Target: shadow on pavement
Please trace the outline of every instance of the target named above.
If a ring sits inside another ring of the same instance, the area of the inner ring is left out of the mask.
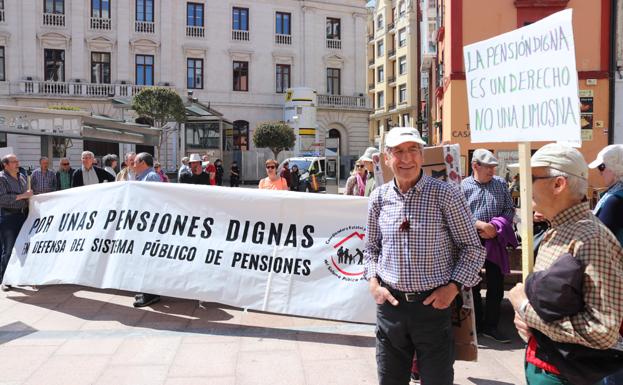
[[[162,301],[148,308],[136,308],[116,303],[120,299],[130,305],[133,301],[133,293],[109,289],[101,289],[71,285],[43,286],[37,291],[15,288],[12,292],[20,296],[11,296],[7,299],[44,308],[69,315],[87,321],[115,321],[127,326],[163,331],[168,331],[208,335],[242,337],[253,337],[323,343],[361,347],[375,347],[375,337],[335,333],[330,331],[322,332],[295,327],[277,327],[246,325],[234,322],[228,323],[218,321],[231,321],[235,316],[227,310],[240,312],[241,309],[221,304],[204,302],[199,306],[198,300],[193,300],[163,297]],[[0,328],[0,344],[9,341],[2,335],[7,334],[11,340],[38,331],[29,327],[23,332],[12,326],[10,333],[3,333]],[[75,292],[99,293],[117,296],[109,301],[76,296]],[[270,315],[269,313],[249,312],[264,315]]]
[[[33,333],[37,332],[37,330],[19,321],[17,321],[0,327],[0,345],[11,341],[17,339],[27,336]]]
[[[512,383],[507,382],[492,380],[482,379],[478,378],[468,377],[468,380],[475,384],[476,385],[515,385]]]

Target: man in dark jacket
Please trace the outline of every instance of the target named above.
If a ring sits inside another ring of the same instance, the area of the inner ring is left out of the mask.
[[[94,154],[90,151],[84,151],[81,157],[82,163],[82,167],[73,173],[73,187],[78,187],[86,185],[102,183],[105,181],[110,182],[114,182],[115,178],[109,173],[103,169],[100,168],[93,165],[94,159]]]
[[[61,158],[59,164],[59,171],[56,172],[56,177],[58,190],[70,189],[69,188],[73,187],[73,174],[75,170],[71,168],[69,160],[66,158]]]

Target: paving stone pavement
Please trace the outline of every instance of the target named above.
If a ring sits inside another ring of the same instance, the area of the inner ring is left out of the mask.
[[[161,302],[148,308],[136,309],[132,307],[134,293],[114,290],[103,290],[71,285],[59,285],[34,288],[24,287],[0,294],[0,385],[78,385],[82,384],[145,385],[251,385],[258,384],[316,385],[377,384],[374,345],[374,326],[262,313],[210,303],[199,306],[198,302],[164,297]],[[523,384],[523,345],[512,327],[512,308],[505,300],[502,317],[503,329],[513,336],[513,343],[505,345],[483,339],[478,362],[456,362],[455,367],[455,385],[502,385]]]

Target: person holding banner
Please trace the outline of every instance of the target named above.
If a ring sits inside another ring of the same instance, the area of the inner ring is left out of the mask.
[[[28,199],[33,196],[33,192],[29,189],[27,180],[23,175],[19,173],[19,161],[15,154],[8,154],[2,158],[1,162],[4,169],[0,173],[0,239],[2,246],[2,251],[0,259],[0,282],[2,282],[14,245],[24,221],[26,220],[28,208]],[[1,284],[2,291],[7,291],[12,288],[8,285]]]
[[[623,341],[619,331],[623,316],[623,250],[613,235],[590,210],[586,197],[588,182],[588,167],[581,153],[576,149],[559,144],[553,143],[542,147],[531,158],[534,209],[551,222],[551,229],[547,231],[540,245],[533,273],[526,280],[528,289],[520,282],[509,293],[509,298],[515,310],[515,324],[520,334],[527,340],[525,372],[528,385],[580,383],[574,378],[583,377],[588,384],[594,383],[609,374],[598,375],[595,379],[595,372],[605,368],[606,358],[617,357],[616,349],[623,349]],[[562,270],[562,263],[567,260],[580,262],[580,290],[571,290],[571,274],[555,275]],[[586,352],[580,361],[572,359],[576,355],[561,356],[562,349],[574,352]],[[575,301],[574,296],[579,296],[581,305],[576,309],[563,305]],[[530,282],[540,276],[542,280],[539,285],[533,286]],[[556,314],[551,310],[557,307],[563,307],[563,314],[557,309]],[[589,367],[583,366],[592,359],[595,364]],[[554,280],[543,278],[544,274],[552,276]],[[546,288],[542,294],[538,288]],[[621,366],[615,364],[615,370]]]
[[[471,162],[473,175],[461,181],[461,187],[473,215],[474,225],[487,251],[487,256],[485,262],[485,279],[487,284],[486,305],[484,313],[482,308],[481,285],[479,284],[473,288],[474,306],[477,330],[487,337],[502,343],[509,343],[510,339],[499,330],[498,325],[499,321],[500,307],[504,294],[504,275],[510,273],[508,252],[506,250],[507,244],[518,245],[512,228],[515,209],[506,182],[501,178],[495,176],[495,169],[498,165],[498,161],[491,151],[481,148],[474,151]]]
[[[136,181],[153,182],[162,182],[160,175],[154,170],[154,160],[151,154],[144,152],[136,155],[134,162],[134,169],[136,173]],[[141,293],[136,295],[135,296],[135,301],[133,304],[134,307],[145,307],[151,305],[160,301],[161,296],[147,293]]]
[[[478,238],[465,197],[459,190],[449,184],[424,175],[422,170],[424,142],[417,129],[410,127],[395,127],[386,135],[386,163],[395,175],[394,180],[379,187],[369,196],[364,277],[369,280],[369,289],[377,305],[377,359],[379,383],[383,385],[409,385],[413,356],[417,352],[419,374],[423,384],[453,385],[454,347],[450,305],[463,287],[474,287],[479,281],[479,272],[485,260],[485,251]]]

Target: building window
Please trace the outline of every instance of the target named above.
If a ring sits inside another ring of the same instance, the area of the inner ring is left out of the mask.
[[[399,17],[403,17],[406,13],[406,1],[401,1],[399,4]]]
[[[91,17],[99,18],[103,18],[107,19],[110,18],[110,0],[91,0]]]
[[[44,52],[45,70],[45,74],[44,81],[52,81],[65,82],[65,50],[45,49]]]
[[[406,73],[407,71],[407,67],[406,56],[401,56],[398,61],[399,69],[399,74],[402,75]]]
[[[203,89],[203,59],[187,58],[187,89]]]
[[[410,115],[407,113],[406,113],[402,115],[402,125],[406,127],[410,127]]]
[[[407,91],[406,84],[403,84],[399,85],[399,103],[401,103],[406,102],[407,96]]]
[[[232,21],[233,30],[242,31],[249,31],[249,8],[243,8],[233,7],[233,23]]]
[[[199,3],[187,3],[187,26],[191,26],[204,27],[204,5]]]
[[[341,95],[341,70],[338,68],[327,68],[327,93],[330,95]]]
[[[249,75],[248,71],[249,67],[249,63],[246,61],[233,61],[233,91],[248,91],[248,85]]]
[[[93,52],[91,54],[91,83],[104,84],[111,84],[111,53]]]
[[[377,69],[377,82],[379,83],[384,82],[384,68],[383,66],[379,66]]]
[[[248,149],[249,125],[248,121],[241,120],[233,121],[233,150],[247,151]]]
[[[136,0],[136,21],[153,22],[154,20],[154,0]]]
[[[0,147],[8,147],[7,134],[8,133],[0,133]]]
[[[341,20],[338,18],[327,18],[326,21],[326,39],[333,40],[341,40]]]
[[[377,30],[380,30],[384,28],[384,24],[383,15],[381,14],[380,13],[377,19]]]
[[[276,93],[285,93],[286,89],[290,88],[291,70],[291,66],[283,64],[276,64]]]
[[[44,12],[50,14],[63,14],[65,13],[64,0],[45,0],[44,5]]]
[[[381,109],[384,108],[384,93],[383,91],[379,91],[377,94],[377,109]]]
[[[136,85],[154,85],[154,55],[136,55]]]
[[[380,40],[377,44],[377,57],[382,57],[384,54],[384,44],[383,40]]]
[[[187,149],[219,149],[220,139],[220,121],[205,121],[203,122],[188,122],[185,124],[186,130],[186,145]]]
[[[276,31],[275,29],[276,34],[287,35],[291,35],[291,14],[282,12],[276,12]]]
[[[6,80],[5,67],[5,47],[0,47],[0,81],[4,81]]]
[[[402,47],[406,45],[407,35],[407,33],[406,28],[402,28],[399,32],[398,38],[399,40],[399,47]]]

